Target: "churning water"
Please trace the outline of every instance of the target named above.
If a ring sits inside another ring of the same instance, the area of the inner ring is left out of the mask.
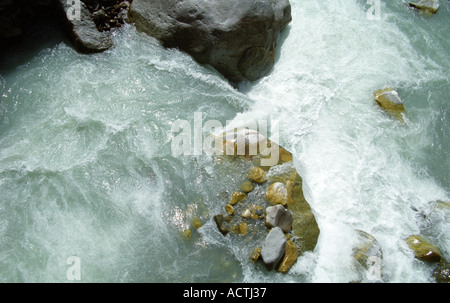
[[[352,267],[351,245],[356,228],[375,236],[383,251],[383,282],[431,282],[433,267],[415,259],[404,239],[425,229],[446,258],[450,257],[449,214],[432,208],[432,201],[449,199],[450,161],[449,4],[443,0],[436,16],[424,16],[410,9],[401,1],[380,1],[379,18],[369,18],[367,1],[345,0],[291,0],[293,20],[283,33],[273,71],[266,77],[254,83],[241,83],[235,88],[213,70],[200,65],[181,52],[162,48],[155,40],[127,25],[114,33],[115,48],[100,54],[80,55],[63,40],[54,41],[40,51],[11,55],[11,60],[22,55],[16,68],[2,67],[0,78],[0,282],[67,282],[68,258],[74,256],[80,260],[81,282],[351,282],[359,277]],[[315,251],[304,254],[287,275],[266,271],[248,261],[248,252],[237,239],[221,236],[211,218],[224,206],[221,196],[240,182],[236,168],[220,166],[207,156],[174,156],[171,149],[171,127],[179,118],[193,123],[195,112],[201,112],[204,120],[232,121],[238,125],[240,121],[261,120],[279,121],[279,143],[293,153],[295,166],[303,178],[305,194],[316,216],[321,233]],[[404,101],[407,114],[405,125],[389,117],[374,103],[373,92],[384,87],[395,87]],[[181,235],[195,216],[204,224],[187,240]]]

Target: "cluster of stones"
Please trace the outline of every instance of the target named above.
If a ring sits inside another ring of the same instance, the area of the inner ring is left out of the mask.
[[[314,249],[320,232],[312,212],[302,193],[302,181],[292,164],[292,155],[283,148],[270,141],[269,144],[277,147],[279,151],[279,160],[277,164],[271,167],[260,166],[261,155],[254,156],[242,155],[242,161],[251,161],[255,165],[251,167],[245,176],[245,180],[241,183],[240,190],[233,192],[224,206],[223,212],[214,216],[214,220],[220,232],[226,237],[229,232],[242,236],[250,235],[249,241],[255,242],[254,248],[250,254],[250,260],[255,263],[261,260],[268,270],[277,269],[278,272],[285,273],[290,269],[302,253]],[[256,132],[248,132],[247,144],[256,143],[260,140],[255,140],[250,136],[262,136]],[[230,139],[230,135],[243,135],[241,131],[224,133],[222,137]],[[272,173],[270,169],[275,166],[282,167],[280,174]],[[254,191],[251,203],[247,195]],[[246,146],[246,152],[252,149]]]
[[[92,18],[95,23],[98,30],[101,31],[107,31],[113,28],[121,27],[125,22],[127,18],[127,12],[129,7],[132,0],[128,1],[120,0],[83,0],[89,10],[92,14]]]

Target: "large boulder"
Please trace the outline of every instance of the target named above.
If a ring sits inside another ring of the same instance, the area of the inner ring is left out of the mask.
[[[65,0],[58,0],[57,2],[65,20],[67,29],[72,42],[77,51],[84,53],[93,53],[105,51],[113,46],[113,43],[108,32],[100,32],[97,28],[91,13],[83,2],[79,1],[79,5],[71,3]]]
[[[134,0],[130,6],[129,15],[129,20],[136,25],[136,28],[158,39],[167,48],[177,48],[189,54],[201,64],[209,64],[231,81],[256,80],[268,74],[273,67],[275,50],[280,33],[291,20],[291,8],[289,0],[237,0],[217,1],[195,0]]]

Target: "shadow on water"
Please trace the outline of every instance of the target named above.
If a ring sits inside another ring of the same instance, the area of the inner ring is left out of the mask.
[[[62,42],[70,44],[63,26],[63,21],[59,11],[53,6],[39,8],[39,11],[34,12],[32,17],[28,18],[28,16],[23,17],[22,24],[22,35],[15,38],[0,38],[0,75],[5,75],[13,71],[18,67],[28,62],[42,50],[47,48],[51,48]]]

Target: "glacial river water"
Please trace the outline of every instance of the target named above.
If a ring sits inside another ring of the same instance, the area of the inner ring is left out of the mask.
[[[401,1],[380,1],[373,15],[368,13],[373,5],[360,0],[291,0],[293,20],[283,33],[273,71],[259,81],[233,86],[212,69],[198,64],[184,53],[162,48],[154,39],[136,31],[132,24],[113,32],[115,47],[101,54],[79,55],[55,28],[50,27],[43,36],[43,46],[11,54],[0,70],[0,282],[68,282],[70,266],[78,262],[81,282],[352,282],[359,276],[353,265],[352,252],[356,228],[375,236],[383,251],[383,282],[433,282],[432,272],[434,267],[417,260],[405,241],[409,235],[425,232],[446,257],[450,258],[449,212],[432,206],[435,200],[450,201],[450,82],[450,6],[443,0],[437,15],[425,16],[409,8]],[[295,167],[303,178],[305,195],[316,217],[321,232],[316,249],[301,256],[287,275],[269,271],[248,261],[248,251],[237,237],[222,237],[211,218],[224,207],[224,194],[240,181],[237,170],[220,168],[208,155],[174,155],[171,146],[174,135],[170,129],[179,118],[194,126],[194,115],[201,112],[203,121],[214,120],[239,126],[242,121],[271,121],[278,124],[278,142],[293,154]],[[397,89],[408,114],[403,124],[385,114],[373,101],[373,92],[386,86]],[[190,226],[193,218],[199,218],[203,224],[187,241],[181,232]]]

